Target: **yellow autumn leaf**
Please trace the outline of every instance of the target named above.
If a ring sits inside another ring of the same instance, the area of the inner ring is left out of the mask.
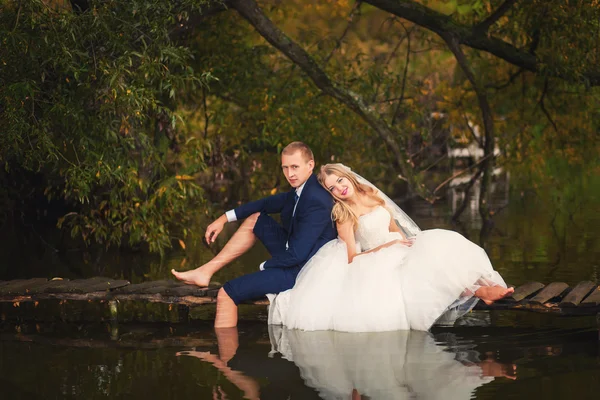
[[[179,239],[179,243],[182,248],[185,249],[186,247],[185,242],[183,240]]]
[[[193,180],[194,178],[192,176],[188,175],[176,175],[176,179],[179,180]]]
[[[277,190],[277,188],[273,188],[270,192],[271,196],[272,195],[276,194]]]

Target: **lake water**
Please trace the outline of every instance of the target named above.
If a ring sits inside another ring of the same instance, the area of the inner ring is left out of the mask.
[[[0,325],[0,380],[3,394],[12,399],[126,399],[237,399],[244,398],[281,399],[528,399],[536,397],[547,399],[597,399],[600,392],[600,344],[596,317],[563,318],[523,312],[472,312],[452,327],[434,327],[431,332],[394,332],[367,334],[324,332],[301,332],[267,327],[265,307],[246,306],[241,309],[242,321],[238,329],[215,331],[210,327],[214,309],[209,306],[192,310],[190,323],[177,323],[177,309],[162,305],[127,303],[118,305],[121,319],[118,324],[102,321],[107,315],[105,304],[45,302],[38,304],[2,304],[2,321]],[[563,281],[571,285],[583,280],[599,281],[600,223],[596,198],[589,193],[572,199],[562,198],[549,190],[546,195],[517,191],[498,186],[494,195],[494,206],[500,209],[486,235],[480,233],[481,225],[474,202],[466,209],[462,226],[450,226],[448,220],[458,202],[451,197],[433,207],[419,203],[405,206],[407,211],[423,228],[443,227],[458,230],[479,244],[483,244],[494,265],[509,283],[517,285],[533,280],[544,282]],[[138,253],[73,252],[61,255],[49,250],[51,243],[27,250],[2,251],[10,255],[0,278],[44,276],[82,277],[98,275],[127,278],[134,282],[168,278],[170,268],[186,269],[210,258],[213,252],[199,243],[204,224],[200,221],[194,237],[188,239],[186,249],[174,250],[163,260]],[[238,274],[254,271],[267,254],[260,246],[213,278],[221,283]],[[221,238],[216,247],[222,246],[225,238]]]

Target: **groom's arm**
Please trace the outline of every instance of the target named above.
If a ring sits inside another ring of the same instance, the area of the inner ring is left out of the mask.
[[[228,211],[210,224],[205,233],[205,239],[208,244],[214,243],[217,237],[222,230],[227,222],[232,222],[240,219],[244,219],[253,214],[262,211],[269,213],[280,213],[289,193],[281,193],[266,198],[245,204],[235,209]]]
[[[328,224],[332,224],[331,215],[331,208],[324,204],[314,201],[307,208],[305,212],[305,217],[297,221],[288,243],[288,249],[284,252],[277,255],[266,261],[263,265],[264,269],[273,268],[292,267],[307,261],[309,255],[321,234]]]
[[[264,212],[271,214],[280,213],[282,210],[286,200],[289,195],[289,192],[285,192],[274,195],[255,201],[244,204],[226,213],[229,222],[244,219],[257,212]]]

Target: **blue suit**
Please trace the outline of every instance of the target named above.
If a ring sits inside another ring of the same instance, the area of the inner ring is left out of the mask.
[[[236,304],[248,300],[262,297],[268,293],[278,293],[293,287],[297,275],[302,267],[323,245],[337,236],[335,226],[331,219],[331,213],[334,202],[332,197],[318,182],[313,174],[305,184],[297,204],[295,198],[295,190],[275,195],[242,205],[234,210],[238,219],[244,219],[255,213],[261,213],[254,228],[254,233],[265,246],[272,257],[264,265],[265,270],[242,276],[226,283],[223,288]],[[281,224],[277,223],[269,214],[277,214],[281,215]]]

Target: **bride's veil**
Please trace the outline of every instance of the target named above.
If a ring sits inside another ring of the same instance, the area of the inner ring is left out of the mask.
[[[373,188],[377,191],[378,196],[384,200],[385,206],[390,212],[398,227],[403,231],[407,238],[416,236],[421,230],[415,222],[394,202],[382,191],[369,181],[360,175],[351,170],[347,165],[339,164],[344,168],[348,170],[348,172],[354,175],[360,183],[365,184]]]

